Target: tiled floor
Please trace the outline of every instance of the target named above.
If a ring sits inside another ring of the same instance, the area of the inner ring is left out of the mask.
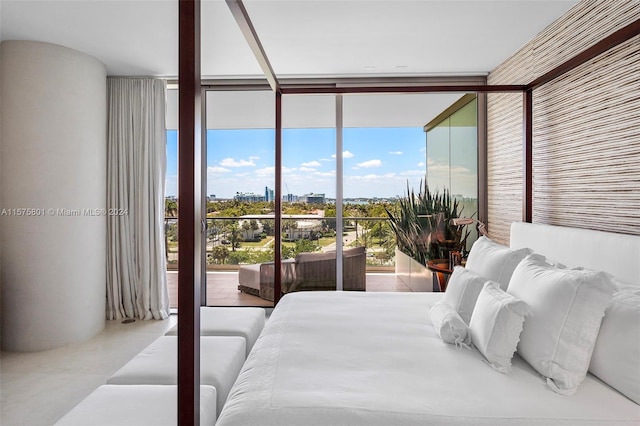
[[[172,315],[169,319],[161,321],[137,321],[125,325],[118,321],[107,321],[104,331],[90,340],[47,351],[32,353],[20,353],[0,352],[0,426],[48,426],[53,424],[96,388],[101,385],[122,366],[157,338],[161,336],[177,322],[177,315]],[[262,304],[271,305],[259,298],[237,292],[237,272],[206,274],[210,286],[208,302],[213,305]],[[410,291],[393,274],[371,273],[367,275],[367,291]],[[170,293],[174,298],[177,294],[177,272],[168,272]]]
[[[238,290],[238,274],[236,271],[224,272],[217,272],[207,272],[207,305],[212,306],[272,306],[272,303],[259,297],[244,293]],[[397,278],[394,273],[367,273],[366,278],[366,291],[404,292],[412,291],[403,283]],[[167,278],[169,291],[170,305],[173,309],[177,307],[177,271],[167,271]]]
[[[20,353],[0,352],[0,425],[5,426],[49,426],[53,424],[96,388],[102,384],[130,359],[176,324],[177,317],[173,314],[169,319],[160,321],[138,321],[128,324],[123,324],[119,321],[107,321],[104,331],[90,340],[47,351],[31,353]]]

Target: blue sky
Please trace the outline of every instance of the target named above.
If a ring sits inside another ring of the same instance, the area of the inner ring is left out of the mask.
[[[432,171],[429,178],[434,180],[432,187],[446,185],[448,179],[437,177],[449,166],[444,164],[445,159],[427,159],[425,149],[425,133],[421,127],[409,128],[344,128],[343,133],[344,181],[344,194],[345,198],[360,197],[391,197],[405,194],[407,181],[416,188],[425,174],[425,163],[429,162]],[[274,189],[274,129],[244,129],[240,130],[208,130],[207,169],[207,195],[213,194],[221,198],[231,198],[238,192],[263,194],[265,185]],[[283,192],[298,195],[309,193],[325,193],[327,197],[334,198],[336,162],[335,157],[335,129],[283,129]],[[166,195],[175,195],[177,186],[177,131],[168,131],[167,144],[167,166]],[[457,172],[464,174],[476,173],[462,166]]]

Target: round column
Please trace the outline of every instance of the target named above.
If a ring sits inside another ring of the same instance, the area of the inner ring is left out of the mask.
[[[106,124],[106,70],[104,65],[93,57],[61,46],[31,41],[5,41],[0,45],[1,63],[0,214],[0,253],[2,349],[12,351],[33,351],[44,350],[87,339],[100,332],[105,325],[106,263]]]

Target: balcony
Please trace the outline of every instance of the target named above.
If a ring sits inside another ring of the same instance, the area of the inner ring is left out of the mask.
[[[238,270],[241,264],[260,263],[273,260],[273,249],[274,241],[271,224],[274,216],[262,215],[249,215],[240,217],[207,218],[207,271],[206,275],[207,287],[207,306],[272,306],[272,302],[238,290]],[[388,228],[388,220],[383,218],[344,217],[343,244],[344,248],[364,244],[367,248],[366,291],[407,292],[412,290],[395,276],[393,252],[395,245],[395,239]],[[282,247],[283,257],[294,257],[298,252],[335,250],[336,243],[335,228],[335,218],[314,217],[310,215],[283,215],[283,238]],[[177,287],[177,265],[179,254],[177,236],[177,218],[168,216],[165,220],[165,239],[167,250],[167,278],[169,293],[170,307],[177,307],[178,294]]]
[[[207,283],[207,306],[262,306],[269,307],[273,306],[272,302],[263,299],[259,297],[244,293],[238,290],[238,276],[237,271],[209,271],[206,273]],[[410,292],[411,290],[391,272],[381,273],[367,272],[366,277],[366,291],[381,292]],[[169,291],[170,308],[177,308],[178,294],[177,275],[177,271],[170,269],[167,273],[167,279]]]

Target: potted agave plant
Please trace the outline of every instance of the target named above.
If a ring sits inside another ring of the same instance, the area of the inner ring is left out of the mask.
[[[447,259],[451,250],[462,251],[466,248],[466,243],[469,233],[465,226],[453,225],[451,219],[458,218],[462,212],[457,200],[453,199],[447,189],[440,192],[432,192],[426,183],[421,182],[418,194],[407,184],[407,191],[406,196],[399,200],[394,210],[386,210],[393,231],[396,237],[396,274],[408,287],[415,291],[427,291],[431,289],[432,283],[429,273],[425,266],[428,261],[434,259]]]

